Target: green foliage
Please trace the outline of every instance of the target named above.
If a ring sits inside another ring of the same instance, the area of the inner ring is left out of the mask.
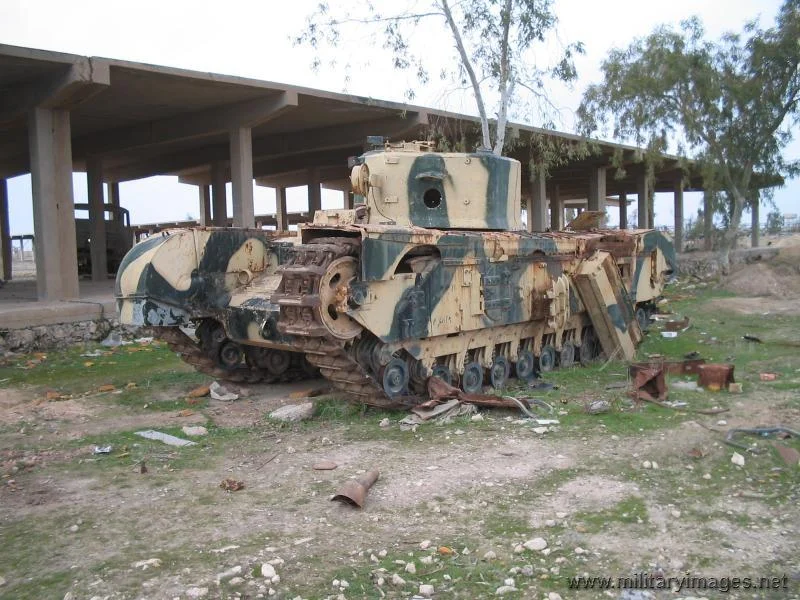
[[[670,140],[677,140],[679,152],[692,155],[701,165],[706,188],[723,194],[719,199],[725,204],[721,212],[727,224],[726,243],[729,247],[735,240],[743,208],[766,182],[773,183],[798,172],[798,165],[784,160],[781,152],[792,138],[792,129],[800,115],[800,1],[785,0],[772,27],[763,30],[753,22],[747,23],[742,34],[728,33],[716,41],[707,41],[702,24],[696,17],[683,22],[680,31],[664,25],[645,38],[637,39],[626,50],[613,50],[602,66],[604,81],[588,88],[578,111],[583,133],[590,134],[610,126],[614,137],[630,139],[649,149],[665,149]]]
[[[562,46],[561,55],[552,63],[543,65],[537,48],[544,47],[557,23],[551,0],[426,0],[411,5],[389,6],[364,2],[336,5],[323,1],[307,19],[304,29],[294,38],[295,44],[309,46],[322,53],[323,49],[338,49],[344,41],[365,28],[374,29],[384,49],[390,51],[393,69],[413,73],[415,84],[406,92],[407,100],[413,100],[416,84],[426,84],[431,80],[430,37],[414,35],[422,20],[435,20],[452,40],[455,50],[452,70],[444,69],[438,74],[441,80],[450,82],[456,89],[473,91],[481,121],[481,145],[500,155],[505,147],[506,125],[510,110],[516,107],[528,114],[536,110],[548,121],[558,111],[549,101],[545,90],[548,79],[571,82],[578,78],[573,58],[585,50],[580,42]],[[488,114],[497,113],[496,125],[492,129]],[[487,109],[487,100],[495,104],[495,112]],[[320,67],[323,61],[316,57],[314,67]]]

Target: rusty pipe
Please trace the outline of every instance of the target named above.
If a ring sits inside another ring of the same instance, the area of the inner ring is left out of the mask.
[[[332,497],[331,500],[337,501],[357,507],[362,508],[368,492],[379,477],[379,471],[375,470],[370,470],[362,476],[356,479],[351,479],[344,484],[337,494]]]

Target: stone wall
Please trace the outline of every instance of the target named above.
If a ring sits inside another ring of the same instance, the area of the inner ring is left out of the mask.
[[[0,355],[11,353],[21,353],[59,349],[78,343],[99,342],[107,338],[112,331],[118,331],[123,338],[133,337],[133,329],[125,327],[121,327],[116,319],[97,319],[99,320],[37,326],[28,328],[12,329],[0,329]]]

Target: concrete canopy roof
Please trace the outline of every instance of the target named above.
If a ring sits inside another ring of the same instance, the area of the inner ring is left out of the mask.
[[[228,132],[237,127],[252,127],[253,176],[263,183],[274,177],[317,166],[341,178],[348,176],[346,158],[362,152],[367,135],[381,135],[394,139],[420,139],[433,131],[460,135],[477,130],[477,118],[443,111],[244,78],[198,72],[104,58],[92,58],[0,44],[0,177],[9,177],[29,172],[28,112],[36,106],[69,109],[74,170],[84,170],[87,159],[100,157],[106,181],[122,181],[162,174],[178,174],[186,183],[208,183],[211,163],[227,163],[229,156]],[[550,170],[548,183],[558,184],[560,197],[565,200],[588,197],[590,167],[609,166],[612,155],[622,153],[627,176],[617,180],[610,170],[606,185],[609,196],[619,192],[636,193],[636,177],[642,170],[637,148],[598,141],[595,154]],[[509,153],[528,167],[530,138],[537,136],[568,143],[586,142],[578,136],[511,123],[512,134],[521,142]],[[681,174],[677,159],[667,156],[656,172],[655,191],[672,191]],[[700,189],[699,177],[693,176],[687,189]]]

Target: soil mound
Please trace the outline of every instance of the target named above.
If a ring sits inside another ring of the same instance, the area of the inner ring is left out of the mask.
[[[723,281],[722,288],[741,296],[769,296],[786,299],[800,299],[800,246],[791,246],[782,249],[778,255],[768,261],[747,264],[733,272]]]

